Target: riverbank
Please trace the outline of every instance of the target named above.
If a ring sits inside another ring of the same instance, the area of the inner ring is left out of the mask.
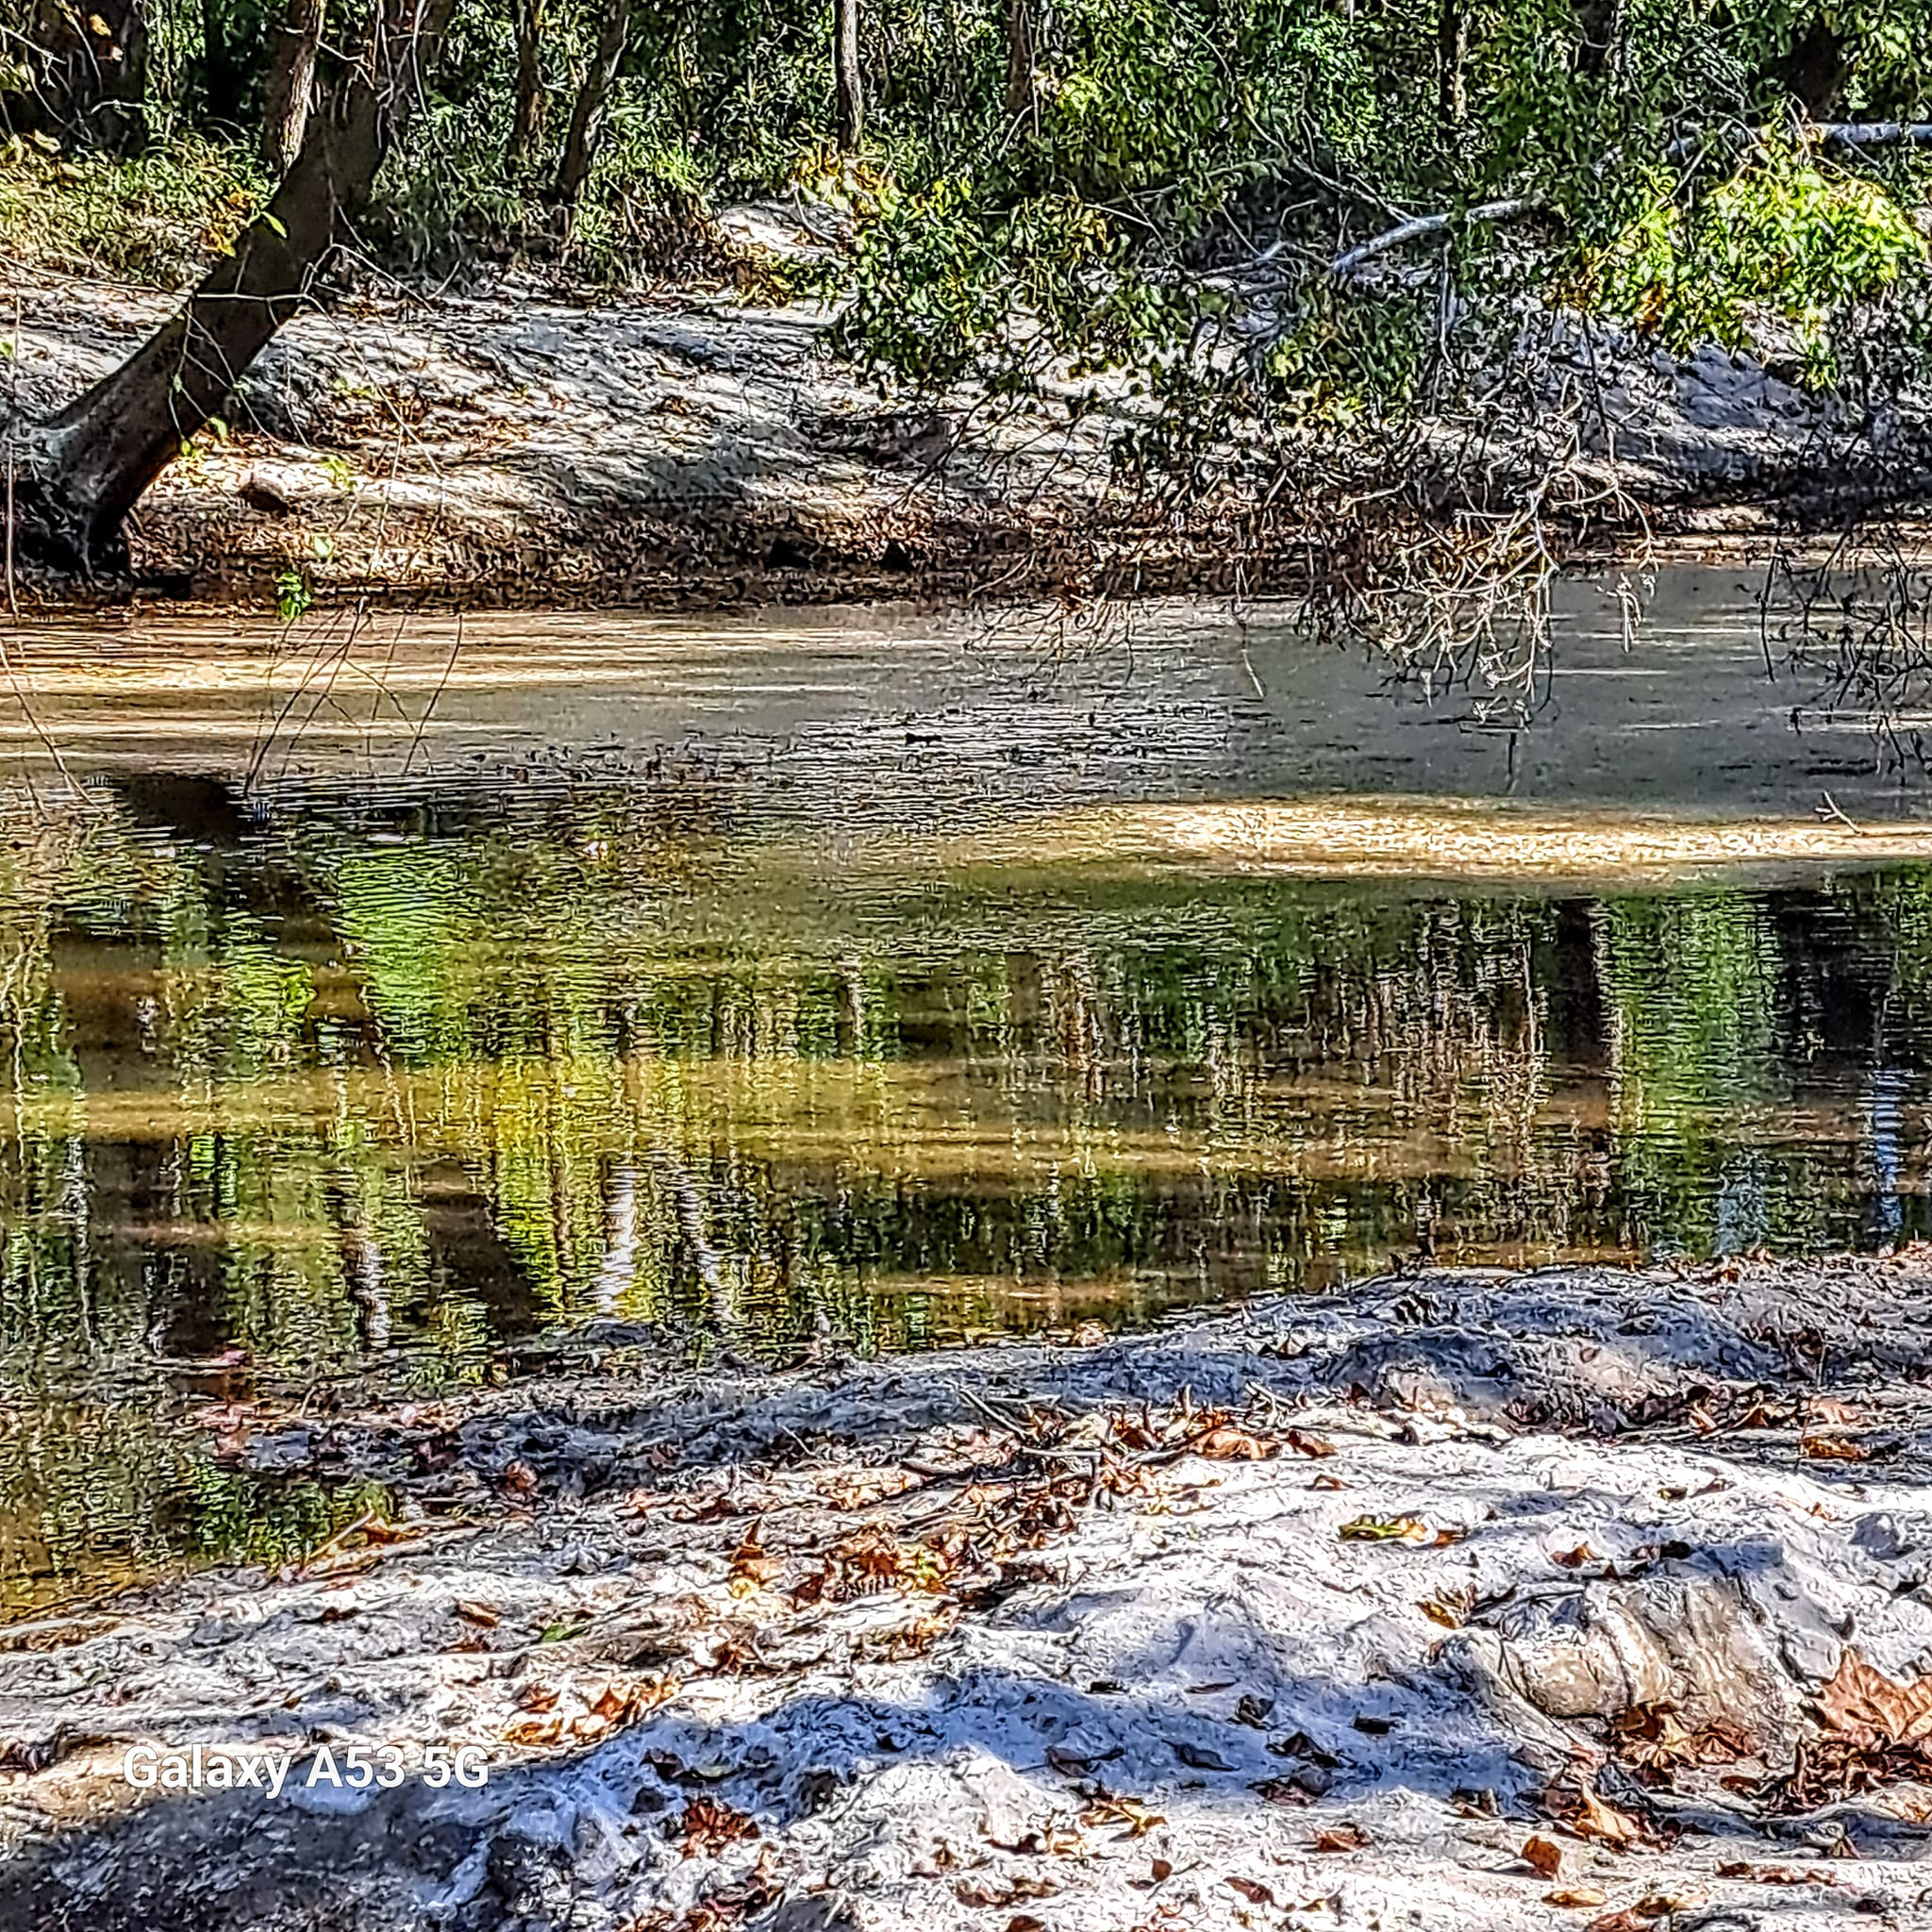
[[[1306,533],[1285,525],[1263,541],[1247,515],[1212,509],[1179,526],[1117,487],[1110,453],[1145,407],[1124,389],[1072,420],[994,412],[985,397],[899,397],[826,349],[832,309],[818,302],[765,307],[719,290],[576,300],[556,288],[506,275],[487,296],[361,295],[292,320],[249,375],[227,420],[199,436],[144,500],[130,533],[138,578],[173,595],[216,598],[390,596],[436,602],[615,604],[676,609],[874,598],[923,600],[1293,591],[1307,569]],[[1632,342],[1619,355],[1580,343],[1541,372],[1554,408],[1600,359],[1609,370],[1576,489],[1591,507],[1574,529],[1553,508],[1548,535],[1582,558],[1649,548],[1704,557],[1767,541],[1773,506],[1807,476],[1830,476],[1845,452],[1830,410],[1751,360],[1708,348],[1681,363]],[[161,291],[14,264],[4,280],[20,338],[7,375],[9,403],[30,416],[56,408],[120,362],[174,308]]]
[[[790,1370],[655,1371],[650,1337],[613,1324],[575,1331],[507,1387],[333,1416],[243,1401],[211,1404],[200,1422],[235,1467],[384,1482],[395,1506],[284,1574],[221,1573],[0,1632],[1,1926],[137,1927],[883,1927],[1581,1926],[1915,1924],[1927,1911],[1932,1780],[1922,1672],[1932,1648],[1932,1254],[1890,1258],[1522,1274],[1431,1270],[1115,1340],[1090,1326],[1062,1340],[858,1363],[824,1341]],[[281,1757],[280,1790],[131,1790],[123,1773],[133,1768]],[[324,1744],[338,1767],[394,1746],[400,1784],[359,1792],[317,1774]],[[431,1785],[424,1756],[469,1747],[488,1783]]]

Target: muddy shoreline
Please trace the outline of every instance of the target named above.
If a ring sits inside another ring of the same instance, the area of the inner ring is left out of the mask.
[[[946,406],[896,395],[825,349],[832,311],[816,303],[772,308],[693,292],[585,302],[509,280],[486,298],[361,298],[294,319],[250,375],[227,422],[201,436],[147,497],[131,529],[135,594],[178,600],[271,602],[299,577],[302,597],[393,603],[730,609],[844,600],[946,605],[1026,598],[1298,592],[1308,567],[1305,533],[1287,529],[1261,542],[1241,514],[1178,528],[1138,508],[1111,479],[1108,450],[1138,407],[1125,393],[1070,427],[1038,417],[991,424],[969,398]],[[1730,560],[1772,541],[1794,479],[1831,473],[1838,436],[1828,410],[1750,361],[1707,351],[1677,363],[1632,344],[1606,395],[1605,425],[1615,440],[1597,466],[1626,496],[1627,517],[1556,535],[1578,568],[1630,558]],[[112,367],[171,309],[171,298],[152,291],[15,268],[6,291],[23,319],[8,394],[28,414],[50,409]],[[104,592],[24,576],[15,590],[27,611],[92,602]]]
[[[1101,1333],[861,1363],[823,1340],[790,1370],[670,1371],[651,1336],[612,1324],[573,1332],[509,1386],[332,1415],[242,1400],[210,1405],[199,1424],[236,1466],[382,1481],[395,1505],[287,1572],[219,1572],[0,1631],[0,1926],[126,1927],[892,1927],[1581,1926],[1915,1925],[1932,1906],[1932,1761],[1924,1714],[1932,1634],[1932,1254],[1635,1270],[1424,1271],[1115,1339]],[[129,1748],[191,1757],[280,1753],[282,1790],[130,1790]],[[323,1752],[402,1752],[397,1788],[357,1791],[313,1776]],[[469,1747],[489,1761],[485,1785],[431,1784],[424,1754]]]

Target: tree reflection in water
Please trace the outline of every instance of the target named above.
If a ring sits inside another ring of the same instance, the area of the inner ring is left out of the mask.
[[[220,799],[124,792],[47,823],[13,799],[0,908],[0,1013],[8,1133],[0,1147],[0,1589],[16,1607],[208,1554],[279,1557],[311,1545],[371,1498],[225,1471],[183,1416],[264,1380],[291,1389],[373,1372],[428,1387],[479,1376],[518,1335],[601,1316],[661,1324],[668,1343],[781,1353],[826,1327],[866,1349],[917,1347],[986,1331],[1146,1320],[1164,1306],[1322,1284],[1420,1253],[1465,1262],[1870,1243],[1922,1228],[1932,1011],[1932,872],[1865,872],[1769,890],[1720,885],[1607,896],[1084,871],[837,867],[800,843],[739,841],[621,788],[508,808],[251,820]]]

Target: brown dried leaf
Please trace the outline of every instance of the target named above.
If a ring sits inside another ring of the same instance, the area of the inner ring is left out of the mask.
[[[1606,1894],[1596,1888],[1585,1886],[1566,1889],[1546,1894],[1543,1902],[1551,1906],[1568,1908],[1586,1908],[1597,1907],[1606,1903]]]
[[[553,1716],[546,1719],[532,1717],[511,1723],[502,1733],[506,1742],[531,1747],[550,1745],[559,1741],[563,1732],[562,1719]]]
[[[1845,1426],[1856,1424],[1863,1420],[1860,1410],[1854,1406],[1830,1397],[1813,1397],[1805,1406],[1807,1420],[1814,1424]]]
[[[497,1627],[501,1620],[499,1612],[489,1605],[475,1601],[459,1600],[454,1606],[455,1614],[459,1618],[481,1628],[490,1629]]]
[[[1867,1445],[1850,1438],[1809,1434],[1801,1438],[1801,1454],[1810,1459],[1862,1461],[1870,1458],[1873,1452]]]
[[[1109,1824],[1123,1824],[1125,1828],[1122,1836],[1128,1838],[1140,1838],[1166,1822],[1163,1815],[1153,1811],[1138,1799],[1125,1796],[1114,1796],[1101,1801],[1079,1814],[1079,1824],[1090,1828]]]
[[[1280,1444],[1261,1438],[1231,1423],[1224,1423],[1209,1430],[1188,1445],[1192,1453],[1210,1459],[1243,1460],[1270,1459],[1280,1453]]]
[[[541,1486],[537,1472],[527,1461],[513,1459],[504,1467],[499,1478],[500,1487],[508,1495],[521,1499],[527,1499],[535,1496]]]
[[[1274,1906],[1275,1900],[1272,1889],[1262,1882],[1237,1875],[1229,1874],[1223,1881],[1253,1904],[1258,1906]]]
[[[703,1853],[715,1853],[731,1842],[758,1837],[758,1828],[749,1817],[721,1800],[702,1797],[692,1800],[682,1816],[683,1855],[688,1857]]]
[[[1522,1846],[1520,1856],[1539,1875],[1547,1879],[1555,1877],[1561,1868],[1563,1855],[1560,1848],[1551,1840],[1533,1835]]]
[[[1645,1841],[1654,1836],[1641,1819],[1603,1799],[1590,1784],[1580,1780],[1551,1785],[1544,1793],[1544,1803],[1551,1816],[1575,1836],[1606,1843],[1622,1851]]]
[[[1932,1672],[1921,1676],[1909,1685],[1897,1683],[1862,1659],[1848,1646],[1843,1652],[1838,1672],[1817,1695],[1816,1702],[1821,1720],[1828,1730],[1865,1746],[1915,1744],[1932,1735]]]
[[[1586,1541],[1567,1551],[1551,1553],[1551,1560],[1561,1567],[1575,1569],[1600,1559]]]
[[[1314,1458],[1324,1458],[1336,1455],[1335,1445],[1327,1440],[1298,1428],[1290,1427],[1286,1432],[1284,1440],[1289,1446],[1304,1457]]]
[[[1755,1866],[1747,1861],[1731,1861],[1720,1865],[1717,1869],[1718,1877],[1743,1880],[1766,1886],[1793,1887],[1808,1885],[1832,1886],[1838,1882],[1817,1868],[1804,1871],[1781,1866]]]
[[[1369,1835],[1357,1824],[1345,1821],[1338,1825],[1318,1830],[1312,1842],[1312,1850],[1323,1853],[1340,1853],[1366,1849],[1373,1841]]]
[[[557,1706],[559,1692],[556,1687],[533,1681],[521,1686],[514,1698],[517,1707],[527,1712],[538,1713],[550,1711]]]

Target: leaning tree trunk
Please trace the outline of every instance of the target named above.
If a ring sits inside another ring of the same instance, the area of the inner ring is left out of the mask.
[[[575,207],[588,180],[603,133],[609,100],[629,37],[633,0],[607,0],[608,8],[595,52],[578,91],[557,182],[557,199],[567,208]]]
[[[329,111],[311,117],[301,153],[270,203],[175,316],[129,359],[60,412],[40,425],[11,425],[0,448],[18,547],[53,564],[86,571],[122,561],[124,519],[190,438],[222,407],[236,382],[287,319],[304,306],[313,270],[366,206],[380,161],[396,138],[420,90],[425,61],[447,19],[453,0],[381,0],[364,57]]]
[[[42,130],[89,146],[124,150],[142,137],[148,39],[142,0],[35,0],[25,47],[33,88],[26,100],[34,124]]]
[[[302,149],[311,106],[315,75],[326,11],[326,0],[290,0],[284,17],[272,32],[265,77],[261,149],[264,163],[277,179],[288,172]]]
[[[864,128],[864,97],[859,55],[859,0],[834,0],[834,54],[837,144],[841,153],[854,154],[862,143]]]
[[[525,175],[541,132],[545,98],[542,86],[541,46],[543,19],[542,0],[519,0],[515,21],[517,63],[513,117],[506,157],[508,173],[513,179]]]

